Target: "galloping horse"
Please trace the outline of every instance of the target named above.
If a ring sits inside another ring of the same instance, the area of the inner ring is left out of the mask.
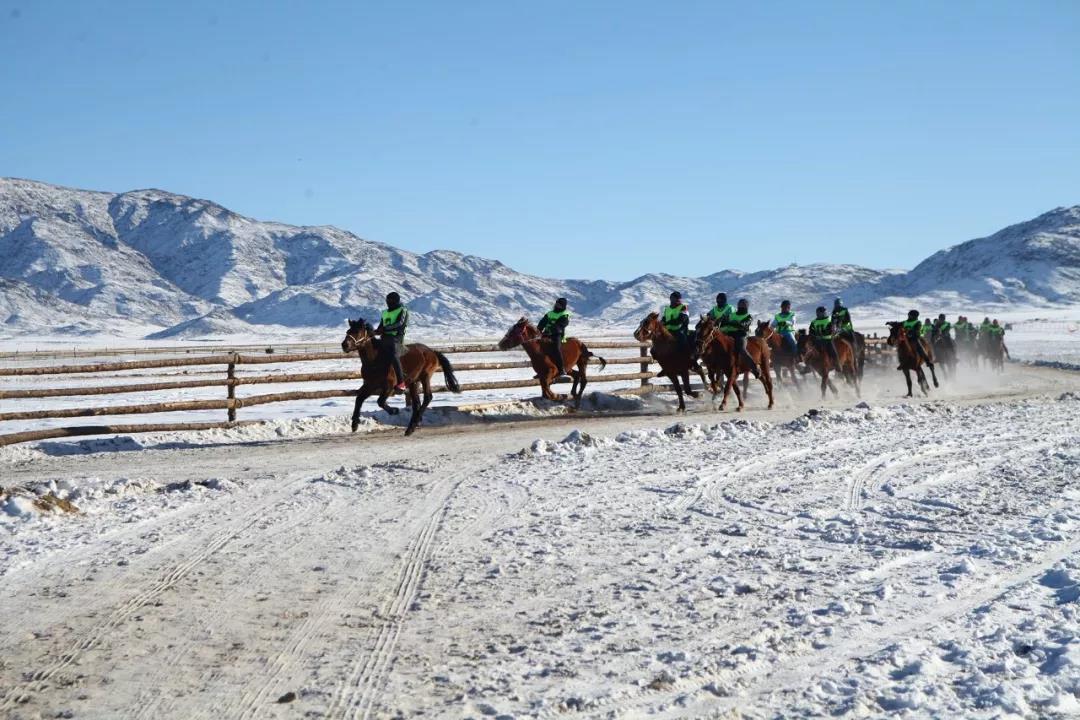
[[[946,379],[951,375],[955,375],[958,363],[957,354],[957,344],[952,338],[942,333],[935,335],[932,341],[933,354],[932,355],[935,359],[935,364],[940,364],[943,370],[943,374]]]
[[[633,337],[640,342],[652,341],[651,355],[661,367],[662,372],[670,379],[679,401],[678,411],[685,411],[684,391],[693,398],[698,395],[690,389],[689,372],[692,368],[700,376],[704,386],[710,386],[703,370],[692,359],[691,348],[682,346],[677,338],[663,326],[659,318],[659,312],[652,312],[640,322],[638,328],[633,332]],[[681,377],[683,387],[678,383]]]
[[[821,396],[825,399],[827,387],[834,395],[838,395],[838,390],[829,378],[829,372],[833,371],[841,373],[848,384],[853,385],[857,396],[861,398],[861,390],[859,382],[858,364],[857,355],[850,342],[843,338],[834,338],[833,342],[841,367],[836,368],[829,353],[823,353],[814,348],[810,334],[801,333],[798,337],[798,342],[801,359],[821,376]]]
[[[1007,351],[1004,342],[1003,334],[993,333],[987,333],[986,343],[983,347],[984,353],[989,363],[991,369],[996,370],[1000,372],[1004,372],[1004,361]]]
[[[900,368],[904,373],[908,391],[906,397],[913,397],[911,371],[915,371],[921,391],[927,396],[929,389],[929,384],[922,369],[923,360],[911,343],[903,329],[901,321],[891,321],[886,324],[890,329],[890,334],[887,341],[888,345],[896,347]],[[928,357],[933,358],[933,350],[925,340],[921,338],[917,341],[922,343]],[[933,378],[934,386],[939,387],[933,363],[928,363]]]
[[[519,345],[523,348],[530,359],[541,386],[543,397],[549,400],[565,400],[565,396],[553,393],[550,386],[557,376],[558,369],[550,354],[551,340],[542,336],[539,330],[523,316],[509,329],[497,346],[502,350],[508,350]],[[599,359],[601,372],[607,363],[605,359],[589,351],[585,344],[575,337],[567,337],[562,344],[562,356],[566,367],[577,367],[569,372],[573,380],[571,395],[575,402],[575,407],[579,407],[587,382],[586,369],[591,357]]]
[[[362,361],[361,374],[363,382],[356,395],[351,427],[353,432],[358,429],[361,406],[365,399],[378,392],[378,405],[390,415],[398,415],[399,409],[386,406],[386,399],[394,390],[394,372],[392,366],[382,358],[374,342],[375,328],[364,320],[349,320],[349,328],[342,343],[342,350],[346,353],[357,352]],[[409,436],[421,425],[423,414],[433,398],[430,380],[435,371],[441,366],[447,389],[456,394],[461,391],[450,361],[442,354],[423,344],[415,343],[406,346],[406,353],[400,358],[405,377],[412,416],[404,435]],[[417,384],[422,385],[424,394],[423,402],[419,402]]]
[[[730,392],[734,388],[738,404],[737,410],[741,411],[744,406],[742,395],[736,382],[736,376],[741,372],[749,372],[749,368],[736,351],[734,338],[721,332],[712,318],[708,316],[702,316],[695,330],[695,338],[698,353],[711,375],[719,376],[721,373],[726,377],[720,409],[724,410]],[[769,347],[765,340],[759,337],[747,338],[747,352],[757,364],[760,372],[759,377],[769,399],[768,407],[772,409],[774,402]],[[717,390],[713,387],[714,399]]]
[[[798,390],[799,386],[797,367],[798,356],[794,354],[786,347],[780,334],[772,327],[768,321],[758,321],[755,335],[766,342],[771,352],[772,364],[776,372],[777,383],[782,385],[783,370],[787,369],[792,381]]]

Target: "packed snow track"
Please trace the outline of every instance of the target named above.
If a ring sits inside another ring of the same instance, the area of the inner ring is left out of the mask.
[[[54,443],[0,453],[0,705],[0,718],[606,717],[939,716],[1042,716],[1080,712],[1080,374],[1012,365],[998,385],[912,403],[848,398],[739,413],[711,413],[704,402],[686,416],[557,417],[495,425],[431,428],[416,438],[341,432],[280,440]]]

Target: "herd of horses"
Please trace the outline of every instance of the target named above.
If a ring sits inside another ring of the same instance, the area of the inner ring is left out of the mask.
[[[703,315],[691,335],[682,338],[666,329],[658,312],[651,312],[640,322],[632,337],[651,344],[650,354],[660,367],[659,375],[669,379],[678,399],[678,411],[685,411],[685,396],[698,397],[690,386],[690,372],[697,374],[714,399],[721,395],[720,410],[725,409],[732,390],[742,411],[751,370],[738,352],[733,338],[722,332],[711,317]],[[839,365],[828,354],[818,350],[804,330],[797,335],[797,351],[791,351],[768,322],[761,321],[745,347],[759,369],[758,376],[772,409],[774,402],[773,371],[778,385],[786,378],[798,389],[801,375],[813,372],[820,380],[822,399],[828,390],[839,394],[831,375],[840,375],[859,397],[866,361],[866,339],[859,333],[833,339]],[[977,369],[984,360],[1001,372],[1007,352],[1001,335],[966,336],[955,340],[947,335],[919,339],[929,363],[916,350],[900,322],[889,322],[888,345],[896,349],[899,370],[904,373],[909,397],[913,397],[913,373],[923,395],[931,388],[923,367],[929,370],[934,387],[939,387],[936,367],[947,377],[955,374],[962,361]],[[356,396],[351,425],[354,433],[358,428],[362,403],[374,394],[381,409],[394,416],[400,412],[385,401],[395,392],[393,368],[379,352],[376,328],[362,319],[351,320],[341,348],[346,353],[356,352],[361,359],[361,385]],[[448,357],[423,344],[411,343],[400,358],[406,378],[406,405],[412,412],[405,434],[410,436],[420,425],[433,396],[430,378],[441,368],[447,389],[455,393],[462,391]],[[544,398],[555,402],[567,399],[550,388],[558,377],[558,368],[551,355],[551,342],[524,316],[509,329],[497,345],[501,351],[521,347],[529,357]],[[562,357],[572,381],[570,397],[579,407],[587,382],[587,367],[594,357],[602,371],[608,362],[590,351],[579,338],[566,337],[562,345]],[[742,375],[742,389],[736,380]]]

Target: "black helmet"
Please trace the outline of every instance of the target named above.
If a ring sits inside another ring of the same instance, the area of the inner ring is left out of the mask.
[[[748,308],[748,300],[745,298],[740,298],[738,301],[737,305],[740,309],[744,308]]]
[[[727,297],[725,292],[719,292],[716,297],[716,301],[717,305],[723,305],[727,304]]]
[[[556,299],[554,307],[555,309],[560,311],[565,310],[567,306],[567,302],[566,298],[561,297]]]
[[[840,297],[836,297],[834,301],[834,307],[842,307],[843,305],[842,300]]]
[[[389,308],[393,308],[400,304],[400,295],[396,292],[391,292],[386,295],[386,302]]]
[[[919,311],[914,309],[908,311],[908,318],[911,319],[917,319],[919,315]]]
[[[678,291],[673,291],[669,296],[669,300],[672,302],[681,301],[681,293]]]
[[[791,303],[791,301],[786,299],[782,301],[780,305],[782,309],[786,307],[790,307]]]
[[[938,319],[943,320],[947,319],[945,313],[939,313]]]
[[[827,312],[826,308],[823,306],[818,306],[815,311],[818,316],[825,316]]]

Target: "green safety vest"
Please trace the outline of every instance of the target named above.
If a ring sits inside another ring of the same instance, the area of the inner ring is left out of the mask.
[[[996,326],[990,325],[992,326],[988,326],[988,330],[991,334],[1004,335],[1005,330],[1003,326]]]
[[[914,320],[907,320],[902,323],[902,326],[905,332],[909,333],[914,330],[918,330],[921,336],[923,324],[921,320],[916,319]]]
[[[728,315],[724,321],[721,328],[721,332],[736,332],[744,330],[744,325],[751,317],[750,312],[740,313],[736,311]]]
[[[817,318],[810,322],[810,334],[815,338],[828,340],[832,340],[832,322],[831,318]]]
[[[778,332],[784,333],[793,331],[794,318],[795,316],[793,312],[784,313],[782,312],[776,314],[774,317],[777,327]]]
[[[952,327],[951,323],[946,321],[941,323],[938,327],[938,333],[947,333]]]
[[[843,331],[853,331],[853,326],[850,320],[850,312],[845,308],[842,309],[833,311],[832,315],[832,319],[835,325],[839,327]]]
[[[384,328],[397,322],[402,313],[406,312],[406,309],[403,305],[393,310],[383,310],[381,317],[381,323]],[[398,335],[398,331],[390,331],[383,334],[394,337]],[[401,330],[401,335],[404,335],[404,329]]]
[[[562,311],[550,310],[544,316],[547,321],[545,327],[544,334],[547,335],[550,333],[550,329],[553,325],[565,316],[569,322],[570,316],[569,311]],[[567,342],[568,338],[563,336],[562,341],[563,343]]]
[[[969,324],[965,321],[958,321],[955,325],[955,329],[958,334],[966,334],[969,328]]]
[[[683,313],[688,311],[687,305],[683,304],[675,307],[667,306],[663,309],[662,321],[663,325],[671,332],[675,332],[681,329],[680,317]]]
[[[714,305],[712,309],[709,312],[709,316],[715,321],[719,321],[724,317],[728,316],[735,312],[735,308],[731,304],[727,304],[724,306]]]

